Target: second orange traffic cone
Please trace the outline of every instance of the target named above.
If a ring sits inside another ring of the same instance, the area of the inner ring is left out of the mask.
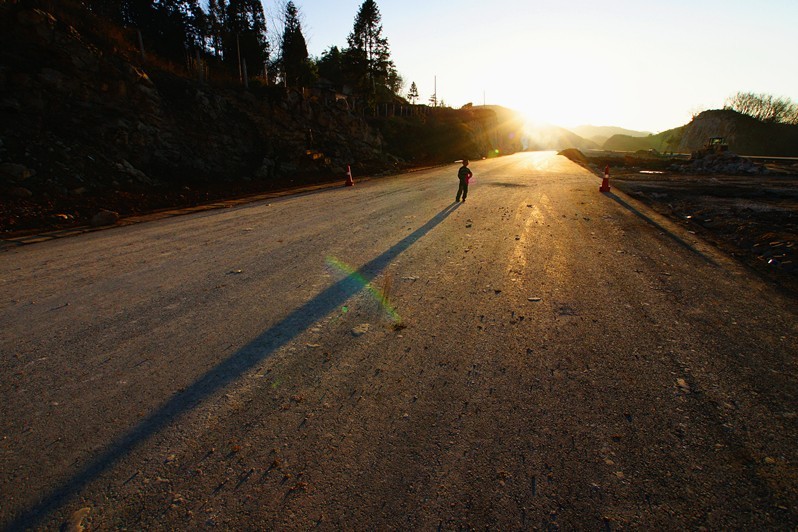
[[[354,184],[350,165],[348,165],[347,168],[347,177],[345,182],[345,186],[353,186]]]
[[[604,175],[600,189],[599,188],[600,192],[609,192],[611,188],[609,184],[609,165],[607,165],[604,171]]]

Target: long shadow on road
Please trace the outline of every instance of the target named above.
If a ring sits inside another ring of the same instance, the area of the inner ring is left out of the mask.
[[[39,503],[26,510],[5,526],[6,530],[15,530],[38,527],[46,516],[66,502],[69,497],[77,493],[140,444],[178,419],[214,393],[229,385],[316,322],[326,316],[364,288],[363,280],[371,281],[399,255],[442,222],[459,207],[459,203],[449,205],[418,229],[363,266],[357,271],[340,280],[294,311],[233,355],[210,370],[182,392],[173,397],[151,415],[113,443],[107,449],[61,485],[43,497]]]
[[[719,266],[713,259],[694,247],[666,228],[648,216],[644,214],[624,200],[612,192],[608,192],[604,194],[609,197],[628,210],[654,227],[666,236],[682,247],[695,254],[706,262],[715,266]]]

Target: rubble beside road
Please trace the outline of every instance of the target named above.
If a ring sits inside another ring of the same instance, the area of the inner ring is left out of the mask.
[[[646,204],[732,256],[784,290],[798,297],[798,165],[762,165],[728,152],[679,163],[664,157],[617,155],[591,156],[568,151],[565,155],[601,176],[606,165],[611,167],[611,185]]]
[[[709,154],[699,158],[691,159],[689,162],[681,164],[673,164],[669,168],[674,171],[686,174],[713,174],[736,175],[758,175],[768,174],[769,170],[765,165],[756,163],[749,159],[727,151],[715,154]]]

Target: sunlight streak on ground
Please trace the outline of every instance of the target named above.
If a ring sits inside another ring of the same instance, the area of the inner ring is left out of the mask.
[[[348,277],[350,277],[362,286],[363,290],[370,294],[385,311],[388,316],[394,323],[401,323],[401,318],[398,313],[392,306],[389,301],[389,295],[378,289],[354,268],[334,257],[329,256],[324,260],[328,266]]]

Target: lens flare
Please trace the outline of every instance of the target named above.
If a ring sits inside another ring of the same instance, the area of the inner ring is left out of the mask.
[[[352,267],[336,258],[332,256],[327,256],[325,260],[327,266],[343,274],[360,285],[365,291],[371,295],[384,310],[388,316],[394,323],[401,323],[401,318],[397,312],[392,306],[389,301],[388,295],[374,286],[368,279]]]

